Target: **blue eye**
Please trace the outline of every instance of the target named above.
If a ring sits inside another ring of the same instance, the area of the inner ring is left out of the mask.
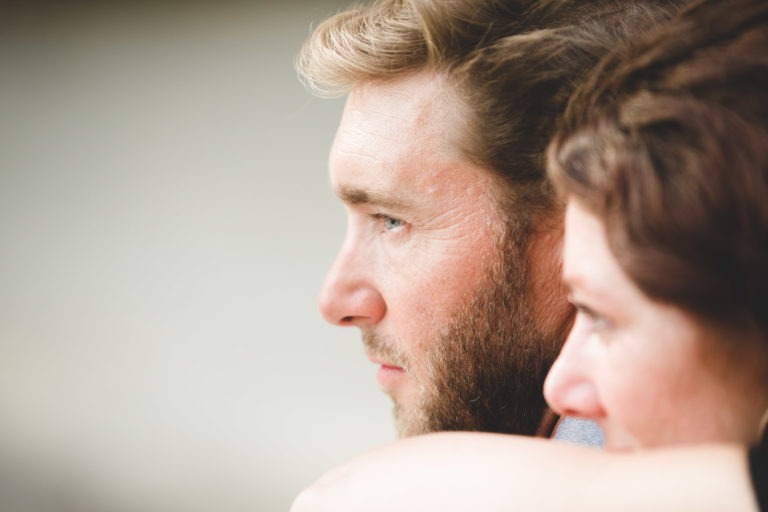
[[[402,227],[404,223],[399,219],[394,218],[387,216],[382,216],[386,230],[393,230]]]
[[[397,218],[391,217],[381,213],[377,213],[372,215],[372,217],[382,224],[385,231],[393,231],[402,228],[405,224],[405,222]]]

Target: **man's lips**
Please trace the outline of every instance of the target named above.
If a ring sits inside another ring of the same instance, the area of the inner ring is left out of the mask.
[[[373,356],[369,356],[369,360],[375,364],[379,365],[379,370],[377,374],[377,380],[383,388],[390,388],[395,386],[405,375],[405,370],[401,367],[380,359]]]
[[[403,367],[391,363],[382,358],[377,357],[369,355],[368,357],[371,362],[377,365],[384,367],[403,370]]]

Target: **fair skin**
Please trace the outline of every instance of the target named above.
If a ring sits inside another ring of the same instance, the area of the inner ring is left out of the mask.
[[[422,511],[461,512],[480,509],[485,512],[536,511],[632,512],[637,511],[756,512],[758,508],[750,483],[744,446],[730,444],[651,450],[628,454],[608,454],[593,449],[518,436],[471,433],[436,433],[400,441],[366,453],[327,473],[295,499],[290,512],[357,512]]]
[[[425,71],[389,81],[357,84],[350,92],[329,158],[330,177],[333,189],[345,206],[348,221],[346,237],[321,290],[318,307],[327,321],[340,326],[354,326],[361,330],[369,359],[378,367],[378,383],[394,402],[399,434],[410,435],[428,431],[429,395],[435,395],[435,360],[447,328],[458,324],[457,331],[466,332],[459,320],[480,291],[489,288],[486,282],[493,281],[489,269],[501,266],[500,245],[504,235],[504,223],[496,196],[500,187],[490,173],[464,156],[460,150],[465,117],[460,104],[440,77]],[[552,291],[559,277],[554,248],[559,241],[559,228],[555,224],[535,236],[531,246],[539,263],[532,274],[534,304],[547,303],[551,314],[545,328],[551,330],[569,313],[563,295]]]
[[[608,247],[604,224],[577,201],[570,200],[566,212],[566,231],[563,254],[563,278],[577,312],[573,328],[545,383],[544,393],[550,406],[559,413],[585,417],[597,422],[604,431],[606,449],[620,451],[676,444],[721,441],[753,443],[759,439],[761,414],[768,406],[765,382],[767,356],[759,331],[744,326],[726,327],[712,324],[674,306],[651,300],[625,274]],[[732,350],[725,350],[735,342],[739,345]]]
[[[421,436],[373,450],[331,471],[296,497],[291,512],[422,510],[460,511],[555,510],[592,511],[635,510],[758,511],[747,468],[745,444],[756,442],[766,420],[759,417],[765,409],[764,383],[766,354],[759,336],[750,340],[751,329],[727,331],[673,307],[650,300],[627,278],[607,246],[603,222],[572,200],[567,207],[563,276],[578,312],[572,332],[546,383],[545,394],[555,410],[589,416],[603,427],[609,453],[521,437],[486,434],[446,433]],[[723,351],[720,346],[727,335],[739,336],[739,350]],[[627,454],[627,450],[641,447],[652,448]],[[689,445],[709,441],[721,443]]]

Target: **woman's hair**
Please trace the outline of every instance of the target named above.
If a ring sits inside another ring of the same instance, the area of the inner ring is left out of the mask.
[[[670,303],[720,322],[755,321],[764,334],[768,331],[768,3],[764,0],[707,0],[696,2],[669,23],[607,56],[572,98],[558,132],[548,149],[549,173],[556,187],[570,198],[575,199],[603,220],[610,249],[626,273],[649,298]]]
[[[601,57],[625,38],[644,31],[673,14],[681,0],[387,0],[378,0],[369,5],[356,7],[333,16],[318,26],[304,45],[295,63],[303,82],[317,94],[329,96],[347,93],[356,84],[391,80],[424,70],[443,76],[463,103],[468,116],[461,148],[469,159],[498,175],[514,189],[518,206],[548,208],[554,195],[546,180],[544,158],[546,146],[574,88]]]

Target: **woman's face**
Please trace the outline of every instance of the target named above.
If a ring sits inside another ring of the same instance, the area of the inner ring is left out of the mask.
[[[603,223],[572,199],[567,206],[563,275],[570,299],[578,311],[571,333],[545,381],[544,394],[551,406],[557,413],[590,418],[603,428],[607,449],[624,450],[672,444],[729,440],[750,442],[757,439],[761,414],[768,405],[766,378],[766,352],[760,339],[743,341],[744,332],[730,332],[704,324],[695,317],[671,305],[652,301],[639,290],[618,265],[607,245]]]

